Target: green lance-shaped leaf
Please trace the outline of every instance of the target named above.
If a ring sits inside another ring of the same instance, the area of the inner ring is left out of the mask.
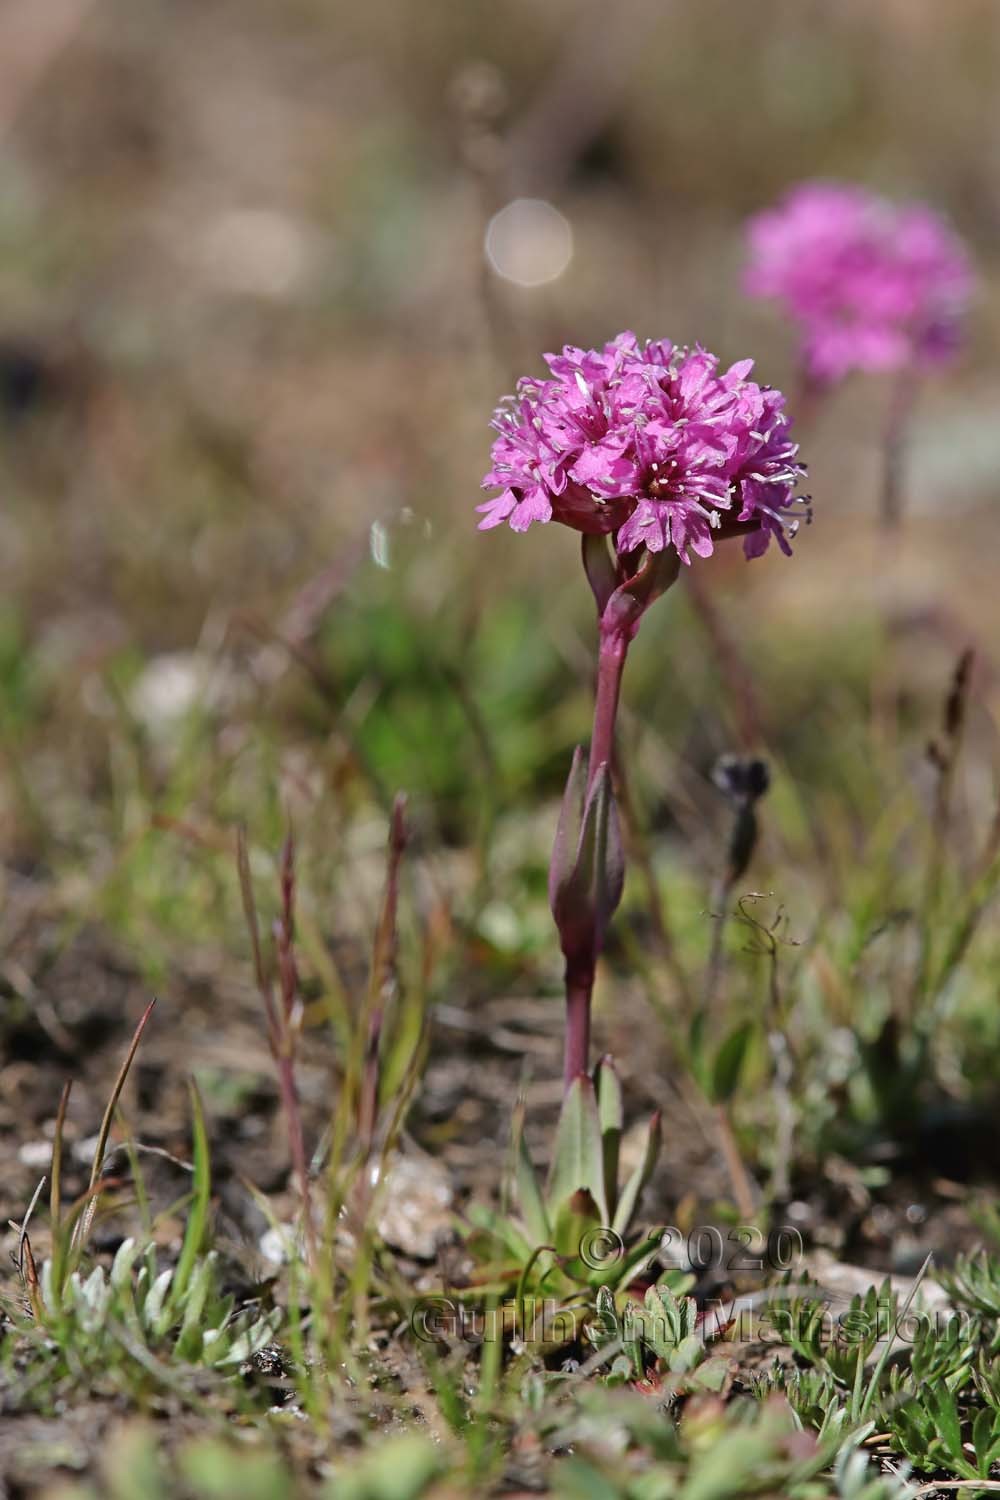
[[[546,1194],[549,1223],[554,1224],[559,1210],[578,1190],[585,1190],[590,1194],[601,1216],[600,1223],[608,1224],[608,1212],[604,1186],[603,1153],[599,1119],[593,1083],[584,1075],[573,1080],[565,1096],[560,1114]]]
[[[534,1248],[550,1243],[552,1232],[541,1188],[524,1139],[523,1113],[519,1112],[515,1120],[514,1137],[515,1176],[519,1208]]]
[[[627,1301],[622,1320],[622,1337],[625,1353],[629,1361],[633,1378],[641,1379],[644,1373],[644,1365],[642,1347],[643,1340],[642,1336],[641,1315],[633,1303]]]
[[[624,1237],[627,1232],[643,1189],[651,1176],[661,1148],[660,1114],[658,1110],[651,1118],[647,1130],[643,1156],[624,1186],[615,1211],[612,1226],[616,1232]]]
[[[171,1294],[175,1308],[180,1306],[199,1255],[205,1247],[208,1238],[211,1191],[211,1171],[209,1143],[201,1096],[193,1079],[189,1084],[192,1113],[193,1150],[193,1190],[184,1239],[173,1281]]]
[[[955,1398],[946,1387],[941,1387],[932,1394],[931,1407],[939,1435],[947,1447],[950,1456],[954,1459],[962,1459],[964,1455],[960,1421]]]
[[[1000,1458],[1000,1414],[994,1409],[986,1408],[975,1421],[973,1433],[973,1440],[981,1475],[989,1475],[992,1467]]]
[[[658,1285],[647,1290],[641,1315],[644,1339],[658,1357],[668,1361],[671,1369],[681,1373],[700,1361],[704,1351],[695,1333],[697,1314],[695,1299],[685,1296],[676,1298],[668,1286]]]
[[[746,1022],[734,1029],[722,1043],[713,1063],[711,1082],[711,1095],[713,1102],[720,1103],[729,1099],[735,1091],[748,1049],[754,1033],[753,1022]]]
[[[590,1275],[590,1268],[580,1253],[595,1229],[603,1223],[603,1216],[592,1195],[587,1189],[578,1189],[560,1204],[553,1214],[555,1247],[563,1261],[564,1268],[569,1275],[578,1281],[587,1281]]]
[[[606,1205],[611,1216],[616,1212],[618,1194],[618,1172],[620,1144],[624,1126],[624,1105],[620,1079],[611,1056],[607,1054],[599,1060],[594,1073],[594,1081],[601,1134]]]
[[[612,1252],[604,1264],[590,1268],[586,1280],[591,1287],[625,1287],[648,1271],[657,1257],[660,1246],[656,1237],[642,1237],[622,1254],[613,1254],[613,1240],[604,1240],[603,1245]]]
[[[695,1335],[690,1335],[681,1340],[674,1351],[668,1356],[668,1364],[672,1373],[679,1374],[687,1373],[695,1369],[704,1358],[704,1347],[701,1340]]]
[[[607,1286],[602,1286],[597,1290],[595,1309],[595,1319],[590,1328],[590,1337],[598,1348],[605,1343],[616,1341],[620,1336],[620,1323],[613,1295]]]
[[[205,1306],[213,1290],[217,1275],[217,1254],[211,1251],[196,1264],[189,1278],[183,1298],[184,1306],[182,1325],[175,1348],[176,1355],[182,1359],[193,1359],[203,1346],[204,1321]]]

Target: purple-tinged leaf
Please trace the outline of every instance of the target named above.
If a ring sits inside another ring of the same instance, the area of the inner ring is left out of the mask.
[[[609,552],[606,538],[602,535],[584,533],[582,537],[582,559],[585,572],[596,602],[598,615],[603,615],[609,601],[620,582],[619,574]]]
[[[583,748],[578,746],[574,751],[557,826],[549,872],[549,900],[554,914],[560,890],[571,880],[577,859],[586,793],[587,763]]]
[[[580,1075],[570,1084],[561,1108],[546,1194],[549,1222],[554,1225],[560,1208],[581,1188],[589,1193],[597,1206],[601,1223],[607,1223],[607,1204],[605,1199],[601,1132],[593,1084],[586,1075]]]
[[[593,963],[601,951],[608,924],[621,899],[624,885],[624,853],[618,816],[608,766],[602,765],[598,768],[586,801],[575,860],[571,873],[557,884],[553,893],[552,908],[564,954],[570,963]]]

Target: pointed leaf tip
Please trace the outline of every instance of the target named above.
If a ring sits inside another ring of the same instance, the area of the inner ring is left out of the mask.
[[[519,1205],[524,1222],[536,1246],[543,1245],[551,1239],[552,1232],[541,1188],[524,1138],[523,1117],[515,1123],[515,1174]]]
[[[598,1208],[601,1223],[607,1223],[607,1205],[604,1187],[603,1153],[596,1099],[590,1077],[581,1073],[571,1083],[564,1098],[557,1127],[555,1144],[546,1192],[549,1222],[554,1225],[559,1210],[576,1191],[584,1189],[590,1193]]]
[[[608,765],[602,763],[596,773],[584,817],[584,828],[581,837],[581,857],[586,846],[589,858],[589,882],[593,895],[596,924],[596,944],[599,952],[610,919],[620,903],[624,887],[624,853],[617,809]]]
[[[652,1175],[662,1147],[661,1128],[661,1113],[658,1109],[651,1117],[647,1126],[643,1156],[626,1183],[619,1198],[612,1223],[615,1230],[624,1236],[627,1232],[642,1192]]]
[[[586,794],[587,769],[583,747],[577,746],[574,751],[565,789],[556,831],[549,871],[549,891],[550,905],[554,914],[560,893],[572,878],[578,853]]]
[[[566,959],[593,961],[601,951],[608,924],[621,899],[624,886],[624,857],[619,820],[608,766],[604,762],[596,769],[583,809],[575,860],[567,874],[566,846],[558,833],[550,883],[552,909]]]

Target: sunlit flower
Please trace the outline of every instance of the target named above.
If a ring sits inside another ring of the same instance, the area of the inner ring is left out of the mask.
[[[795,490],[803,475],[780,393],[747,379],[753,363],[745,360],[720,374],[716,357],[701,349],[678,348],[664,340],[639,344],[633,332],[624,332],[600,351],[566,347],[560,355],[546,355],[551,379],[524,378],[495,414],[491,469],[482,484],[501,493],[479,506],[482,530],[506,522],[517,531],[554,519],[582,532],[613,534],[619,554],[643,547],[654,553],[672,547],[687,564],[689,551],[708,557],[720,537],[743,533],[748,557],[761,554],[774,534],[784,551],[796,527]]]
[[[941,362],[953,354],[961,341],[961,322],[973,281],[968,258],[960,239],[932,209],[920,204],[897,205],[857,185],[814,182],[794,187],[780,204],[751,218],[748,228],[749,259],[744,283],[750,295],[777,299],[798,327],[805,370],[815,381],[832,382],[855,370],[883,371]]]

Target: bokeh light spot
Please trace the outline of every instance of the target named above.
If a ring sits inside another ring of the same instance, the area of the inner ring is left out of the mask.
[[[519,198],[510,202],[489,221],[485,236],[485,254],[493,270],[505,279],[527,288],[555,280],[566,270],[573,256],[573,237],[570,222],[552,204],[540,199]]]

